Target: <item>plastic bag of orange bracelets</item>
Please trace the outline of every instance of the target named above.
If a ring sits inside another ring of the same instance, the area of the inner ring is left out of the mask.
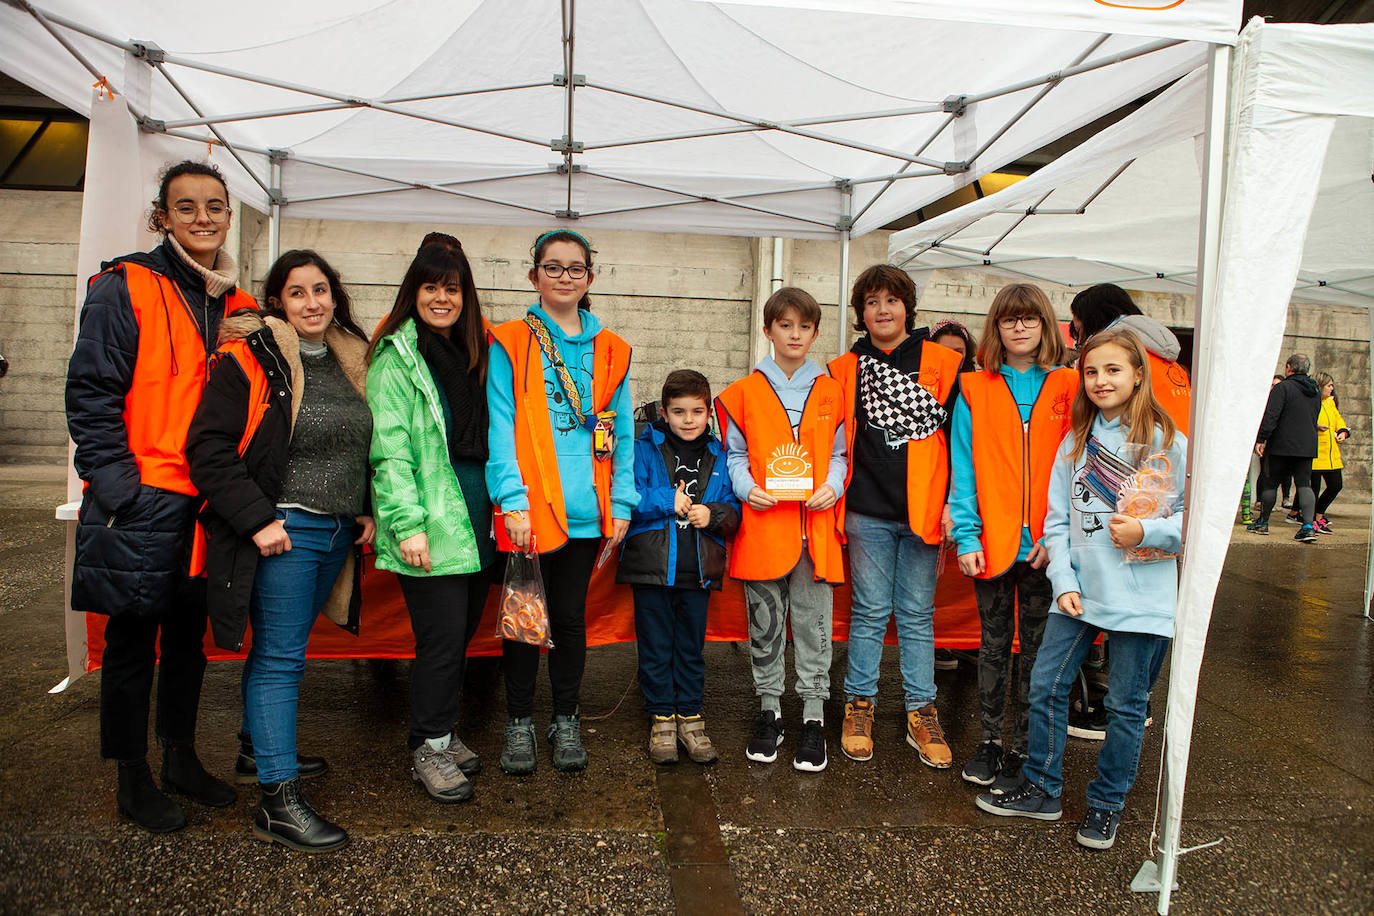
[[[1178,495],[1175,486],[1174,470],[1166,454],[1141,445],[1127,444],[1118,456],[1128,461],[1134,470],[1121,481],[1116,510],[1121,514],[1140,519],[1164,518],[1172,514],[1172,506]],[[1123,560],[1128,563],[1157,561],[1177,556],[1158,548],[1138,546],[1123,549]]]
[[[546,599],[537,552],[526,553],[516,550],[507,554],[507,565],[501,595],[499,619],[499,629],[501,638],[547,648],[552,648]]]

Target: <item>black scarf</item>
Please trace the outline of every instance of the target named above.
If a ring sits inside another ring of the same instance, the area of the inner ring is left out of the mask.
[[[485,461],[488,456],[487,440],[488,420],[485,387],[469,369],[469,358],[461,336],[456,334],[447,338],[434,332],[422,322],[416,321],[417,348],[446,397],[449,408],[448,445],[451,459],[468,459]]]

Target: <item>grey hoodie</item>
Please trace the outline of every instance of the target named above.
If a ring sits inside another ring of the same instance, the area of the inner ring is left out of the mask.
[[[1148,351],[1167,361],[1176,361],[1181,351],[1179,342],[1175,334],[1159,322],[1145,315],[1130,315],[1121,317],[1109,325],[1108,329],[1123,326],[1134,332]]]

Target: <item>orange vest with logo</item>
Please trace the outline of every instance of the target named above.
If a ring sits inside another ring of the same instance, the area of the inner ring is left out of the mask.
[[[539,343],[524,319],[502,323],[489,331],[491,338],[502,345],[513,365],[514,430],[516,457],[523,481],[528,490],[529,518],[537,552],[546,553],[561,548],[568,540],[568,523],[557,459],[545,384],[543,355]],[[584,412],[595,413],[606,409],[628,372],[632,347],[616,334],[603,329],[594,337],[594,359],[591,404],[584,404]],[[613,528],[611,498],[613,456],[593,460],[593,482],[601,515],[602,535],[610,538]],[[512,551],[498,507],[494,524],[499,548]],[[632,448],[632,442],[619,442],[615,448]],[[583,486],[585,482],[569,481],[570,485]]]
[[[925,438],[907,441],[907,496],[908,522],[913,532],[929,545],[939,545],[943,539],[941,521],[948,494],[949,464],[947,436],[943,428]],[[942,405],[947,402],[959,375],[962,358],[957,352],[927,340],[923,341],[917,382]],[[856,431],[856,420],[858,373],[858,355],[850,352],[833,359],[827,368],[843,389],[844,418],[850,463],[846,483],[846,488],[854,474],[853,447]],[[838,514],[843,535],[844,507],[840,505]]]
[[[129,448],[135,458],[143,484],[187,495],[198,494],[190,480],[185,448],[189,426],[202,394],[207,374],[207,350],[188,304],[172,280],[142,265],[124,262],[111,269],[123,272],[139,333],[136,362],[123,413]],[[223,316],[256,307],[255,299],[237,287],[225,296]]]
[[[1150,363],[1151,387],[1156,399],[1173,420],[1180,431],[1187,435],[1189,431],[1191,394],[1191,387],[1187,373],[1181,365],[1174,361],[1166,360],[1152,352],[1146,352]]]
[[[1020,550],[1022,529],[1028,526],[1035,542],[1042,539],[1051,471],[1062,440],[1071,428],[1071,406],[1079,385],[1078,371],[1061,367],[1047,374],[1032,409],[1029,422],[1023,423],[1017,404],[1002,374],[981,371],[961,375],[961,392],[970,409],[972,428],[972,458],[982,530],[980,538],[985,559],[985,571],[977,578],[994,579],[1012,566]]]
[[[795,435],[787,412],[766,376],[756,370],[723,390],[715,401],[723,437],[732,424],[747,440],[750,471],[756,482],[766,480],[768,460],[777,446],[798,443],[812,460],[812,485],[818,489],[826,480],[836,431],[842,419],[841,391],[833,379],[821,375],[812,385]],[[839,522],[835,506],[825,511],[808,511],[799,501],[784,501],[765,511],[757,511],[744,501],[740,526],[731,549],[729,572],[733,578],[752,582],[784,578],[797,566],[804,545],[813,563],[816,580],[834,584],[844,583],[844,572]]]

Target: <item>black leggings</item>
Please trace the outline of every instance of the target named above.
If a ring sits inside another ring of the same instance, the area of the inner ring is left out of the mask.
[[[550,633],[553,645],[549,652],[549,672],[554,715],[571,715],[577,713],[586,655],[586,594],[602,540],[598,538],[570,539],[564,547],[554,552],[540,555],[539,559],[550,620]],[[542,650],[538,647],[510,640],[503,640],[502,660],[506,686],[508,715],[513,718],[530,717],[532,713],[534,690]]]
[[[410,617],[415,638],[415,655],[411,683],[411,722],[408,744],[414,750],[427,738],[437,738],[450,734],[457,720],[468,645],[477,628],[487,596],[491,569],[472,574],[424,577],[401,574],[398,578]]]
[[[1314,492],[1316,496],[1315,511],[1317,516],[1323,516],[1343,487],[1343,475],[1341,469],[1312,471]]]
[[[1260,522],[1266,525],[1277,498],[1277,489],[1280,481],[1291,475],[1294,486],[1294,509],[1300,513],[1303,525],[1311,525],[1315,514],[1315,503],[1311,483],[1311,457],[1271,455],[1267,453],[1262,457],[1260,483],[1262,508]]]

